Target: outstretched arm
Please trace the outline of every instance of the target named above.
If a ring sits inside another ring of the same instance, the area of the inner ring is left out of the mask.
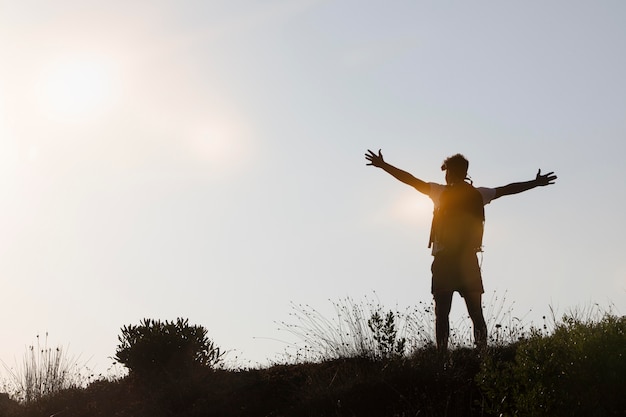
[[[498,198],[502,196],[520,193],[534,188],[540,186],[545,186],[553,184],[557,177],[554,172],[550,172],[547,174],[542,175],[540,169],[539,169],[535,179],[530,181],[514,183],[509,184],[505,186],[499,187],[496,188],[496,193],[494,199]]]
[[[377,154],[368,149],[368,153],[365,154],[365,159],[369,161],[368,166],[372,166],[380,168],[391,175],[398,180],[413,187],[424,194],[428,194],[430,187],[427,183],[415,177],[411,174],[393,166],[385,162],[380,149]]]

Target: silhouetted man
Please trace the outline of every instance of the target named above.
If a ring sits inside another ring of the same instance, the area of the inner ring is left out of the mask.
[[[422,181],[409,173],[393,166],[384,161],[381,151],[377,154],[369,150],[365,155],[368,165],[379,167],[400,181],[413,187],[418,191],[429,196],[434,204],[434,213],[429,247],[432,247],[433,262],[431,267],[432,275],[432,292],[435,303],[436,339],[438,350],[447,351],[449,332],[449,315],[454,291],[458,291],[464,299],[473,325],[475,343],[480,347],[485,347],[487,343],[487,329],[482,310],[481,298],[484,292],[480,267],[476,253],[481,251],[484,219],[484,205],[502,196],[520,193],[537,187],[552,184],[557,178],[553,172],[543,175],[540,169],[534,180],[515,183],[495,188],[475,188],[467,182],[468,160],[459,153],[446,159],[441,167],[445,174],[446,185]]]

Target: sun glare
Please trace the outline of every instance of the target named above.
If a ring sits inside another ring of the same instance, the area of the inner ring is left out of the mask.
[[[405,190],[394,202],[392,206],[392,215],[396,218],[409,223],[418,224],[430,224],[433,208],[431,200],[427,197],[418,193],[413,190]]]
[[[50,66],[43,74],[39,91],[40,104],[47,117],[54,121],[68,123],[79,123],[91,121],[105,111],[110,103],[113,95],[113,74],[110,66],[106,61],[95,59],[66,59]]]

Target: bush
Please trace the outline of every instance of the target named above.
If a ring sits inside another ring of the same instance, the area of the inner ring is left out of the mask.
[[[621,415],[626,409],[626,401],[623,395],[626,390],[626,350],[626,317],[618,317],[608,314],[598,321],[583,321],[571,316],[565,317],[550,336],[544,336],[538,332],[518,344],[514,357],[509,359],[492,357],[486,359],[476,379],[485,394],[492,410],[496,415],[515,416],[533,415],[538,416],[600,416]]]
[[[397,331],[394,313],[390,311],[385,315],[384,320],[379,311],[375,311],[371,316],[367,323],[369,328],[376,343],[375,350],[372,355],[376,358],[388,358],[402,356],[405,350],[406,338],[397,338]]]
[[[134,325],[124,326],[121,330],[122,334],[118,338],[120,343],[117,348],[114,359],[128,368],[130,375],[142,378],[176,378],[188,376],[196,369],[213,369],[222,361],[223,353],[207,336],[207,330],[201,326],[190,326],[187,319],[179,318],[174,322],[145,319],[138,326]]]

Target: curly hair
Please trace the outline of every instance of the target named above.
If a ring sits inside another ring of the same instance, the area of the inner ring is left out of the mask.
[[[459,153],[449,157],[444,160],[440,170],[447,171],[456,177],[462,178],[466,178],[469,166],[469,162],[463,155]]]

